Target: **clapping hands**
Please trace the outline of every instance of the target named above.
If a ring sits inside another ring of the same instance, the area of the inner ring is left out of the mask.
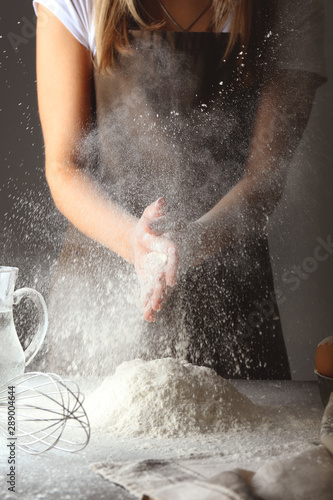
[[[155,321],[158,313],[162,308],[171,290],[176,284],[179,265],[179,252],[178,245],[164,232],[166,216],[166,199],[160,198],[155,202],[147,207],[137,225],[135,230],[133,247],[134,249],[134,266],[140,283],[141,291],[141,299],[144,317],[148,321]]]
[[[196,263],[195,253],[196,243],[200,240],[196,223],[185,223],[175,214],[170,215],[167,210],[167,203],[164,198],[160,198],[155,202],[147,207],[137,225],[134,236],[134,264],[141,288],[141,301],[144,317],[148,321],[156,321],[157,314],[163,307],[180,277],[187,269]]]

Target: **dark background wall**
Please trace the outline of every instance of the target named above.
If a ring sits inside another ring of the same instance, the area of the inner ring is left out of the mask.
[[[11,2],[3,2],[1,6],[0,35],[0,53],[1,97],[0,101],[1,161],[0,204],[1,244],[0,248],[1,262],[7,265],[15,265],[21,268],[19,284],[34,284],[42,290],[47,291],[48,275],[47,271],[52,264],[61,245],[61,235],[65,227],[64,219],[54,209],[45,180],[43,142],[38,116],[35,67],[35,17],[31,0],[11,0]]]
[[[332,139],[333,123],[333,33],[329,27],[333,25],[333,5],[331,0],[326,0],[326,57],[329,82],[319,89],[309,125],[292,166],[284,198],[270,223],[270,242],[276,286],[284,299],[280,309],[294,379],[313,379],[313,360],[316,344],[325,337],[333,334],[333,255],[323,262],[314,263],[313,256],[320,237],[324,240],[333,235],[333,143]],[[0,106],[1,160],[0,199],[0,264],[20,267],[18,286],[32,286],[47,296],[51,273],[61,246],[66,224],[63,218],[54,208],[44,177],[43,141],[38,118],[35,75],[35,18],[30,0],[12,0],[1,4],[0,35],[0,71],[1,91]],[[24,335],[24,322],[20,315],[17,319],[19,334]],[[297,273],[301,273],[296,284]]]
[[[280,290],[285,301],[280,306],[283,328],[290,358],[292,372],[295,379],[313,379],[313,360],[317,344],[324,338],[333,335],[333,257],[331,253],[325,262],[314,259],[319,240],[333,240],[333,143],[332,139],[333,123],[333,1],[327,0],[325,4],[326,11],[325,52],[328,82],[318,90],[309,123],[291,168],[283,201],[271,220],[270,231],[270,245],[272,252],[276,288]]]

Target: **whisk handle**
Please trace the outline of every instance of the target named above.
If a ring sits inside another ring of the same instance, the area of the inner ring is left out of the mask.
[[[25,358],[25,366],[28,366],[39,350],[44,340],[47,331],[48,323],[48,319],[47,308],[44,300],[41,294],[35,290],[28,288],[22,288],[14,292],[14,300],[13,302],[15,306],[20,302],[23,297],[32,300],[36,307],[38,312],[38,328],[32,340],[27,348],[24,352]]]

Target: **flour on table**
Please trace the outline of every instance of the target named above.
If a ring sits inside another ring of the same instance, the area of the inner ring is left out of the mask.
[[[118,367],[114,375],[106,378],[103,382],[87,399],[85,405],[92,427],[98,428],[115,436],[130,437],[144,436],[153,437],[181,437],[222,432],[235,428],[244,427],[257,423],[262,416],[260,408],[243,395],[229,382],[218,375],[212,369],[197,366],[171,358],[164,358],[151,361],[136,360],[125,362]]]

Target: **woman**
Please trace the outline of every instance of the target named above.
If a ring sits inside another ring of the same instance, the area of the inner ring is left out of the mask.
[[[304,8],[304,2],[286,2],[287,9],[293,8],[292,16],[280,11],[284,2],[253,0],[182,0],[113,1],[109,0],[35,0],[40,17],[37,28],[37,69],[39,108],[45,143],[46,175],[55,204],[70,222],[50,297],[49,369],[75,374],[108,374],[121,360],[133,357],[184,356],[195,363],[211,366],[224,377],[288,379],[290,374],[274,291],[265,226],[282,194],[287,168],[308,120],[316,88],[325,80],[314,63],[306,68],[296,50],[304,50],[304,26],[308,33],[306,41],[312,43],[315,35],[307,23],[318,10],[312,1]],[[143,313],[135,305],[136,283],[140,282]]]

